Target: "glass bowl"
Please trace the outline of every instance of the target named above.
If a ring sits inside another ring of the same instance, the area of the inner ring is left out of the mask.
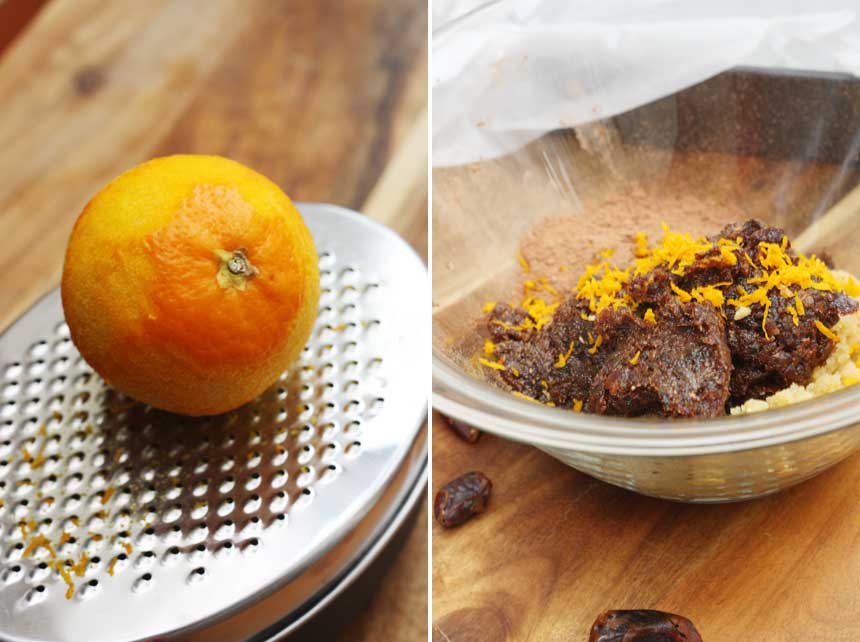
[[[707,197],[708,207],[743,214],[783,228],[792,240],[802,235],[804,249],[828,253],[836,267],[860,274],[860,190],[852,191],[860,182],[860,80],[844,75],[736,68],[668,97],[613,118],[547,133],[510,155],[467,165],[433,169],[433,399],[436,410],[486,431],[535,446],[584,473],[643,494],[689,502],[721,502],[747,499],[773,493],[816,475],[860,448],[860,385],[805,402],[762,413],[703,420],[632,419],[577,413],[523,401],[485,381],[475,358],[484,342],[478,331],[482,303],[513,298],[524,276],[517,258],[521,239],[541,218],[558,216],[585,228],[590,211],[621,194],[633,194],[634,207],[618,207],[610,226],[637,231],[636,198],[665,197],[669,207],[687,197]],[[839,225],[814,225],[825,216]]]

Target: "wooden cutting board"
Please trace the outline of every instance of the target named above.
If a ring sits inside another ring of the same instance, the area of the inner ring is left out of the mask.
[[[310,3],[281,0],[51,0],[0,55],[0,236],[4,241],[0,261],[0,327],[5,327],[40,296],[58,284],[65,244],[76,216],[88,199],[113,176],[150,157],[179,152],[222,154],[250,165],[280,184],[293,199],[334,203],[365,211],[398,230],[427,260],[426,128],[427,74],[427,4],[422,0],[316,0]],[[427,639],[427,563],[426,518],[423,514],[402,553],[364,617],[352,623],[343,641]]]
[[[744,503],[706,506],[687,505],[643,497],[582,475],[538,450],[486,434],[473,446],[455,436],[437,414],[433,419],[433,492],[456,475],[472,470],[482,470],[494,483],[489,510],[458,528],[445,531],[434,522],[432,529],[433,641],[442,642],[586,642],[593,619],[605,609],[653,608],[685,615],[695,623],[705,642],[847,642],[860,639],[860,459],[856,455],[816,478],[776,496]]]

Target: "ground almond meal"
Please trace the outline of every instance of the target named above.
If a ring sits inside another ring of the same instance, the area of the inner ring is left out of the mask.
[[[528,261],[519,261],[527,275],[523,299],[517,305],[485,304],[487,335],[479,362],[517,396],[548,405],[622,416],[651,415],[674,417],[703,417],[753,411],[796,401],[860,381],[860,348],[858,304],[860,285],[852,276],[832,272],[820,258],[795,253],[783,231],[752,220],[728,226],[715,236],[695,238],[664,227],[663,239],[653,244],[642,232],[633,236],[635,258],[627,267],[614,264],[612,248],[600,252],[596,261],[587,266],[570,292],[558,292],[545,277],[532,274]]]

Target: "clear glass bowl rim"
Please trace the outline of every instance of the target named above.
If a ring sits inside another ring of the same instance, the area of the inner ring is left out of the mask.
[[[436,410],[488,432],[543,448],[607,454],[642,456],[687,456],[723,453],[778,445],[809,438],[852,426],[860,427],[860,385],[853,385],[811,400],[763,412],[737,416],[687,420],[611,417],[550,407],[524,400],[469,375],[455,365],[433,346],[433,405]]]

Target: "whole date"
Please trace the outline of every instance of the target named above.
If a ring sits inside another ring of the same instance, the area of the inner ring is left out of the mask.
[[[702,638],[690,620],[679,615],[653,610],[618,610],[605,612],[599,616],[592,626],[589,642],[702,642]]]
[[[481,472],[469,472],[449,482],[438,491],[434,501],[434,515],[439,524],[446,528],[458,526],[477,514],[483,512],[486,508],[492,487],[491,481]]]

